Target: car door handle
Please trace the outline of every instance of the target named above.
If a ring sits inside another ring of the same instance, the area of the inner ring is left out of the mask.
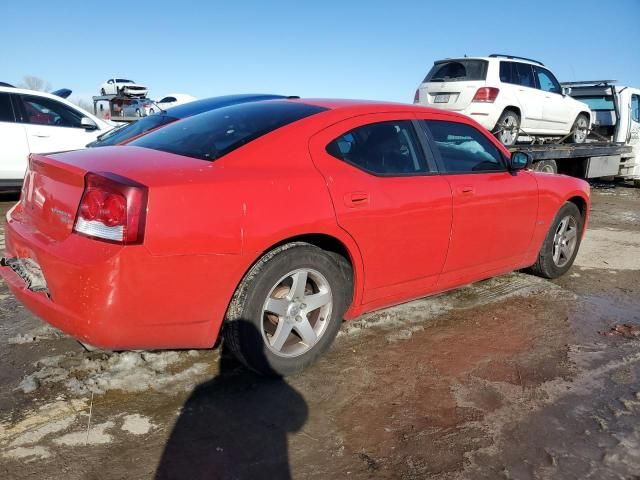
[[[51,135],[43,134],[33,134],[34,137],[41,138],[49,138],[50,136]]]
[[[345,205],[352,208],[356,207],[360,207],[368,205],[369,201],[369,194],[365,192],[352,192],[345,195],[344,198]]]
[[[458,188],[458,193],[462,195],[472,195],[475,193],[475,189],[473,186],[469,185],[465,185]]]

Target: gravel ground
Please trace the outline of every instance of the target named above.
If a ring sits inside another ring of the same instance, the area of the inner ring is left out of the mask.
[[[269,381],[246,372],[220,348],[211,351],[88,353],[68,336],[48,327],[21,307],[0,283],[0,478],[23,479],[208,479],[265,478],[538,479],[640,479],[640,190],[620,187],[594,190],[591,222],[575,266],[563,278],[549,282],[519,272],[475,284],[453,292],[387,309],[344,324],[333,349],[315,366],[293,378]],[[12,203],[7,200],[0,205],[4,212]]]

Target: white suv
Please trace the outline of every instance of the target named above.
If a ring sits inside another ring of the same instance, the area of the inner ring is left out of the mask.
[[[494,133],[503,144],[509,146],[515,144],[519,135],[531,137],[545,136],[564,137],[575,143],[583,143],[587,137],[592,117],[589,106],[570,97],[567,90],[563,89],[553,74],[540,62],[519,57],[493,54],[487,57],[469,57],[436,61],[415,94],[413,103],[466,114]]]
[[[48,93],[4,86],[0,86],[0,160],[0,189],[7,190],[21,188],[29,153],[44,153],[84,148],[86,144],[93,141],[100,135],[114,128],[112,124],[106,122],[83,110],[64,99]]]

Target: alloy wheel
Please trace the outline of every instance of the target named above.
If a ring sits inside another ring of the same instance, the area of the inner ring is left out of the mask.
[[[553,260],[555,265],[560,268],[564,267],[572,258],[577,244],[578,224],[577,220],[573,216],[569,215],[563,218],[559,223],[554,235],[552,251]]]
[[[330,285],[324,276],[314,269],[306,268],[295,270],[281,277],[271,289],[263,305],[261,317],[262,326],[261,330],[266,347],[276,355],[284,357],[296,357],[308,352],[320,339],[325,332],[329,323],[333,306],[333,297]]]

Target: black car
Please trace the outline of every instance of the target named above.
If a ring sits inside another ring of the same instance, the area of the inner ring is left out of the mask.
[[[110,131],[102,135],[96,140],[86,145],[89,148],[117,145],[149,131],[184,118],[220,108],[242,103],[272,99],[295,98],[278,95],[266,94],[239,94],[207,98],[191,102],[164,110],[156,114],[148,116],[119,128]]]

